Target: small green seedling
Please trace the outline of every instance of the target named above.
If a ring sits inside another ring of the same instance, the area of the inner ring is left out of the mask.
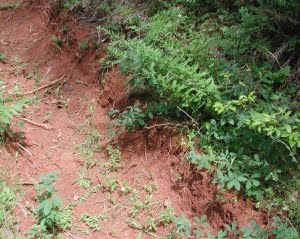
[[[0,61],[2,61],[6,58],[6,54],[0,52]]]
[[[93,216],[88,213],[84,213],[84,215],[83,213],[79,219],[81,221],[85,223],[88,227],[90,229],[94,231],[100,231],[100,229],[99,220],[100,216]]]
[[[53,35],[52,38],[51,38],[55,45],[56,43],[57,46],[61,46],[62,44],[62,40],[60,39],[61,38],[55,35]]]
[[[88,41],[89,40],[85,39],[84,40],[78,43],[78,45],[79,49],[84,50],[88,50],[89,46],[88,45]]]

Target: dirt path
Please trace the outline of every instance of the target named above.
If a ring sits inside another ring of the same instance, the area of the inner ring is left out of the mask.
[[[35,186],[39,177],[48,172],[55,171],[59,172],[59,179],[55,186],[69,213],[70,229],[62,235],[66,238],[135,238],[138,234],[145,238],[163,238],[171,232],[174,225],[169,220],[174,212],[178,216],[182,210],[188,216],[207,214],[213,228],[217,228],[225,222],[236,220],[243,226],[253,217],[260,222],[266,222],[265,214],[253,210],[252,206],[233,194],[223,194],[224,202],[216,202],[216,187],[211,185],[211,178],[204,172],[191,173],[194,169],[181,159],[181,148],[178,137],[173,137],[174,133],[167,131],[152,130],[148,132],[139,132],[121,137],[118,144],[109,145],[105,144],[109,138],[107,114],[112,102],[121,104],[125,94],[124,79],[115,69],[107,74],[105,78],[99,79],[98,73],[99,67],[98,61],[106,54],[100,47],[97,51],[92,49],[92,41],[89,37],[95,28],[78,21],[74,18],[61,14],[56,23],[49,23],[50,6],[40,0],[33,3],[0,12],[0,52],[6,53],[6,59],[0,63],[0,77],[5,83],[5,92],[13,96],[47,85],[57,79],[61,79],[57,84],[29,95],[31,101],[21,116],[15,120],[12,127],[13,131],[23,131],[26,138],[20,142],[13,142],[3,149],[0,158],[2,175],[20,184],[23,196],[16,209],[19,232],[23,236],[35,222],[29,208],[35,208]],[[78,48],[78,43],[90,39],[90,47],[87,51]],[[63,41],[62,45],[56,45],[53,36],[59,36]],[[66,34],[61,30],[65,25],[69,29]],[[102,88],[100,83],[107,82]]]

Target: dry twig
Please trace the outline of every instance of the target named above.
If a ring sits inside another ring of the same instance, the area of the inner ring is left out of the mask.
[[[64,78],[66,76],[63,76],[61,77],[56,80],[55,80],[48,84],[40,87],[31,91],[26,92],[20,95],[23,96],[33,94],[39,91],[47,88],[56,84]]]
[[[47,130],[49,130],[53,128],[49,126],[48,126],[45,124],[38,123],[25,118],[21,118],[17,117],[17,118],[30,124],[35,126],[43,128]]]

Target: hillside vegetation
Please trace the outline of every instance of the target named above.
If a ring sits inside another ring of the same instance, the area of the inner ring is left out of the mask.
[[[140,94],[144,102],[143,112],[128,114],[129,120],[125,122],[123,111],[121,123],[132,129],[132,124],[142,128],[153,115],[181,123],[182,127],[189,137],[189,152],[185,157],[200,169],[204,168],[211,171],[215,176],[213,183],[220,185],[220,190],[236,189],[246,196],[254,199],[258,208],[265,208],[276,211],[283,216],[288,216],[292,226],[300,230],[299,197],[299,159],[300,137],[299,89],[300,21],[300,3],[296,1],[277,1],[273,0],[261,1],[216,1],[179,0],[175,1],[152,1],[141,3],[148,14],[140,16],[133,12],[120,20],[119,14],[114,26],[108,25],[103,31],[111,37],[112,41],[109,46],[107,58],[100,64],[105,67],[117,64],[123,74],[130,76],[131,91]],[[197,149],[202,149],[200,154]]]
[[[98,24],[95,32],[99,40],[92,45],[95,50],[105,45],[106,56],[99,62],[100,72],[104,74],[111,69],[117,69],[126,77],[129,90],[128,101],[134,103],[124,108],[112,108],[108,114],[113,135],[111,139],[124,133],[167,126],[176,129],[177,135],[183,135],[181,144],[185,150],[184,160],[192,164],[195,169],[209,172],[219,192],[237,191],[238,195],[254,203],[256,209],[269,212],[273,219],[265,228],[249,220],[249,226],[241,227],[234,222],[230,225],[225,225],[216,232],[207,230],[206,214],[192,219],[182,213],[178,218],[171,212],[166,215],[166,225],[175,225],[167,238],[283,238],[299,238],[300,226],[300,110],[300,0],[129,0],[125,1],[117,0],[51,0],[52,12],[49,23],[58,16],[60,11],[74,14],[82,20]],[[71,226],[70,220],[62,212],[62,202],[53,186],[58,178],[56,173],[51,172],[40,178],[37,189],[36,225],[31,228],[28,238],[49,238],[54,237]],[[10,128],[12,118],[21,114],[29,100],[9,98],[0,88],[0,140],[2,144],[15,136]],[[5,215],[10,215],[15,200],[14,192],[0,180],[0,200],[4,206],[0,208],[0,222],[4,221]],[[87,164],[87,170],[91,167],[94,151],[100,151],[100,135],[92,128],[94,140],[78,146],[77,150],[92,150],[80,154],[91,155]],[[113,149],[108,139],[106,150],[112,162],[111,171],[118,171],[121,163],[121,154],[118,148]],[[132,220],[128,223],[134,228],[152,237],[157,226],[165,222],[161,219],[147,228]],[[68,83],[75,65],[80,63],[90,46],[88,37],[78,44],[78,52],[84,52],[71,67]],[[50,42],[61,52],[64,41],[54,34]],[[58,34],[67,34],[67,25],[63,25]],[[120,183],[116,180],[110,184],[117,187],[106,191],[115,191]],[[0,52],[0,63],[6,59],[6,55]],[[91,220],[86,214],[81,220]],[[95,186],[95,192],[100,190],[100,178],[99,186]],[[128,189],[123,184],[123,194]],[[77,80],[83,86],[89,84]],[[219,197],[217,202],[222,203],[223,198]],[[82,168],[82,179],[86,179]]]

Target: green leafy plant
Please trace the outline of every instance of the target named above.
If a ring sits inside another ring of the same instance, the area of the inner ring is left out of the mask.
[[[136,106],[130,106],[125,109],[125,110],[121,112],[118,110],[111,110],[108,115],[109,117],[114,118],[118,118],[112,122],[118,127],[120,127],[120,130],[129,129],[127,130],[132,131],[138,128],[143,127],[146,125],[145,121],[146,119],[150,119],[154,118],[152,112],[145,113],[140,109]]]
[[[34,87],[38,87],[41,79],[41,76],[39,72],[31,71],[29,71],[25,78],[27,79],[25,80],[28,80],[33,79],[35,82]]]
[[[174,219],[173,220],[177,228],[177,232],[182,235],[189,236],[187,237],[191,236],[191,227],[192,225],[190,221],[185,217],[184,213],[181,213],[180,217],[174,217]]]
[[[84,40],[78,43],[78,45],[79,49],[84,50],[88,50],[89,46],[88,45],[88,39],[84,39]]]
[[[109,172],[118,171],[121,167],[121,162],[122,156],[120,150],[117,148],[113,148],[113,146],[109,145],[106,148],[109,158],[109,162],[104,164],[105,168],[107,168]]]
[[[103,178],[104,180],[103,189],[107,191],[112,192],[116,190],[119,186],[118,179],[116,177],[112,177],[104,176]]]
[[[95,151],[96,151],[100,148],[100,144],[99,143],[102,136],[101,135],[99,131],[88,123],[88,125],[84,125],[82,130],[79,131],[81,131],[85,130],[87,135],[87,137],[84,143],[77,145],[76,148],[79,152],[80,155],[86,159],[87,167],[89,168],[94,166],[97,164],[97,160],[94,155]]]
[[[25,105],[27,101],[27,99],[18,100],[13,103],[13,99],[12,98],[8,98],[2,97],[3,94],[0,90],[0,142],[4,142],[5,138],[9,135],[12,135],[12,131],[10,129],[11,120],[12,118],[20,113]]]
[[[12,190],[11,188],[4,184],[4,182],[0,181],[1,188],[0,197],[1,206],[0,209],[0,223],[2,226],[4,219],[4,218],[7,212],[13,208],[16,198],[15,194]]]
[[[58,172],[50,172],[39,178],[39,183],[37,186],[37,199],[39,203],[35,208],[36,214],[36,219],[38,224],[33,225],[31,229],[28,233],[28,238],[50,238],[58,236],[63,227],[66,228],[66,223],[64,219],[65,215],[62,209],[62,200],[54,193],[58,191],[56,191],[53,184],[57,181],[58,177],[57,176]],[[61,222],[65,222],[62,225]]]
[[[88,227],[90,229],[94,231],[100,231],[100,229],[99,220],[100,216],[93,216],[88,213],[85,213],[80,216],[79,220],[85,223]]]
[[[79,178],[76,182],[82,187],[85,189],[89,188],[91,184],[91,181],[93,181],[89,178],[85,176],[85,171],[83,167],[81,173],[77,173],[79,177]]]
[[[172,223],[174,216],[174,211],[172,207],[170,206],[169,205],[166,209],[160,212],[160,216],[156,223],[158,226],[161,222],[164,226],[166,226]]]

